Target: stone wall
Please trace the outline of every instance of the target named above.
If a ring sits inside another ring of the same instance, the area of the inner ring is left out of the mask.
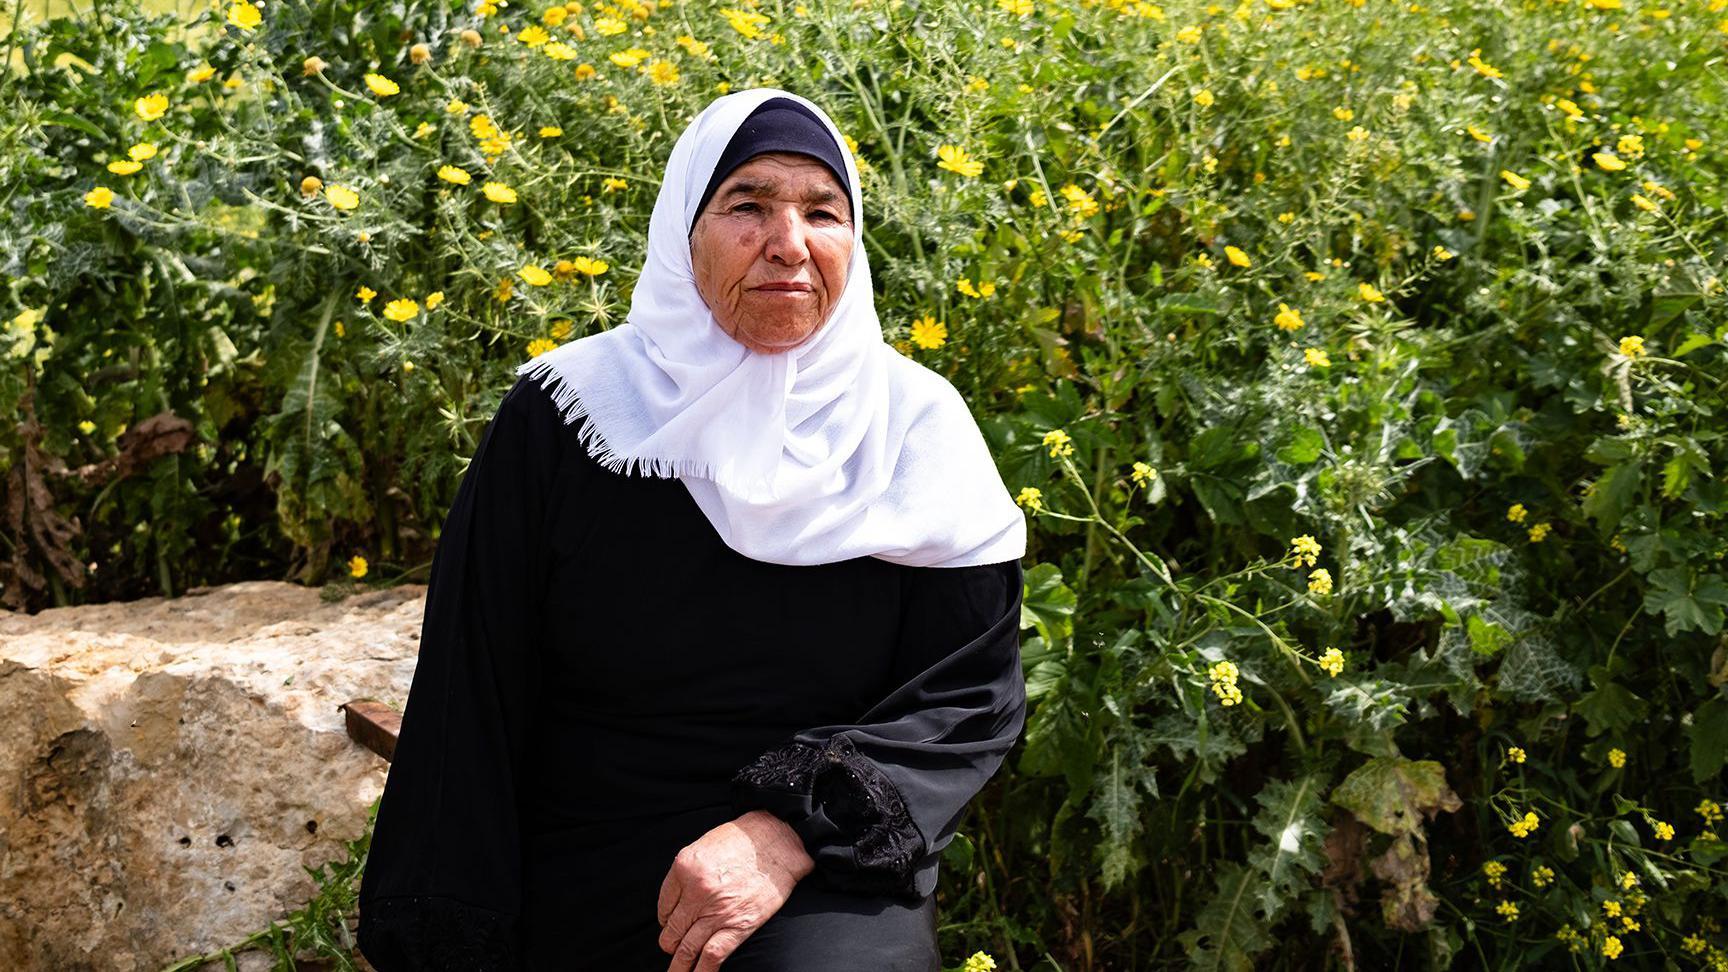
[[[0,611],[0,808],[0,969],[157,970],[179,958],[228,946],[305,903],[317,886],[303,869],[344,857],[343,843],[363,833],[368,807],[381,791],[387,764],[346,737],[341,703],[371,697],[401,707],[415,664],[426,589],[418,585],[368,592],[326,604],[317,590],[279,582],[249,582],[191,592],[185,597],[56,609],[29,616]]]

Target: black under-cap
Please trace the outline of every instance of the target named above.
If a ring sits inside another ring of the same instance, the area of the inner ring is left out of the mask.
[[[692,226],[723,181],[737,168],[755,156],[769,152],[791,152],[811,156],[824,164],[836,178],[850,205],[850,188],[844,156],[821,119],[805,105],[791,99],[777,96],[766,100],[756,107],[735,132],[719,159],[692,217]]]

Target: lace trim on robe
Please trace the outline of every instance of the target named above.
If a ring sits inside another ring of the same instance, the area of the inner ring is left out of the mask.
[[[824,838],[815,835],[808,818],[787,820],[805,840],[828,886],[855,892],[917,895],[912,876],[923,851],[923,839],[894,783],[871,761],[858,753],[850,738],[837,735],[825,749],[796,741],[768,751],[734,775],[733,784],[758,790],[789,792],[804,795],[851,841],[849,856],[824,853]],[[770,808],[785,819],[788,815],[777,808]]]

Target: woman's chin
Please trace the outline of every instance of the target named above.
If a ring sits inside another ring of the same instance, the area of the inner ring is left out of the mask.
[[[813,334],[816,328],[804,321],[782,327],[769,327],[744,330],[734,337],[749,349],[758,353],[771,354],[784,352],[799,346]]]

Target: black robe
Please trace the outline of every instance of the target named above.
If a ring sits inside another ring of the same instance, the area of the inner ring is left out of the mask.
[[[590,969],[661,972],[671,961],[658,947],[657,895],[675,853],[713,827],[752,809],[767,809],[793,825],[817,867],[723,965],[727,972],[937,970],[933,897],[939,851],[950,842],[965,806],[997,769],[1022,728],[1026,706],[1018,639],[1023,575],[1018,561],[966,568],[911,568],[868,557],[810,567],[757,562],[728,549],[678,480],[611,474],[592,459],[545,389],[524,376],[506,395],[484,432],[443,526],[433,561],[417,663],[360,886],[359,949],[380,972],[426,969]]]

